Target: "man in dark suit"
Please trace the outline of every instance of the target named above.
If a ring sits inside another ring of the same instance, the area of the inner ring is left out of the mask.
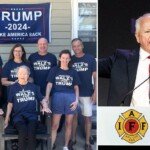
[[[100,58],[98,63],[99,77],[100,77],[110,78],[110,84],[108,98],[107,105],[110,106],[119,106],[122,104],[125,106],[150,106],[149,93],[149,80],[146,81],[133,92],[132,90],[142,83],[143,81],[149,77],[149,68],[150,60],[148,57],[150,54],[150,13],[147,13],[137,19],[135,25],[135,36],[137,41],[140,45],[140,48],[135,50],[116,50],[114,54],[113,55],[106,58]]]

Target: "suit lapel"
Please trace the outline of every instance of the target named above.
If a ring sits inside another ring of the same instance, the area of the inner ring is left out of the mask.
[[[137,70],[139,59],[139,50],[134,50],[133,53],[131,53],[127,59],[128,66],[127,64],[128,68],[128,72],[129,84],[129,89],[132,90],[134,88],[136,76]]]

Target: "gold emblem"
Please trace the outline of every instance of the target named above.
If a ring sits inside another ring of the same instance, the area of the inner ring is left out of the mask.
[[[119,135],[120,138],[132,144],[133,143],[137,142],[138,140],[142,140],[142,139],[145,135],[147,131],[148,127],[148,124],[145,118],[142,114],[135,110],[131,109],[121,114],[118,119],[115,125],[115,127]]]

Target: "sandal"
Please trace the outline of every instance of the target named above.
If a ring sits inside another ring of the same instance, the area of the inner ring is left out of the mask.
[[[13,142],[11,145],[12,150],[18,150],[18,142]]]
[[[90,144],[85,144],[85,150],[92,150],[92,148]]]
[[[68,146],[69,149],[72,149],[74,147],[72,146],[76,144],[76,141],[74,141],[70,140]]]
[[[52,149],[53,150],[56,148],[56,144],[54,142]]]

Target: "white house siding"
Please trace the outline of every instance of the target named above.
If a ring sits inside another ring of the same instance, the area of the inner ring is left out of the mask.
[[[64,49],[70,49],[70,45],[72,32],[71,29],[72,29],[72,25],[71,20],[72,22],[72,16],[71,11],[72,13],[71,6],[71,0],[30,0],[0,0],[0,4],[21,4],[25,3],[26,4],[37,3],[41,3],[50,2],[52,7],[51,8],[51,43],[49,43],[49,47],[48,51],[53,53],[54,54],[58,57],[59,52]],[[7,60],[8,60],[9,54],[10,51],[14,44],[0,44],[0,54],[2,58],[4,65]],[[37,51],[37,44],[23,44],[27,53],[27,57],[32,53],[36,51]]]

